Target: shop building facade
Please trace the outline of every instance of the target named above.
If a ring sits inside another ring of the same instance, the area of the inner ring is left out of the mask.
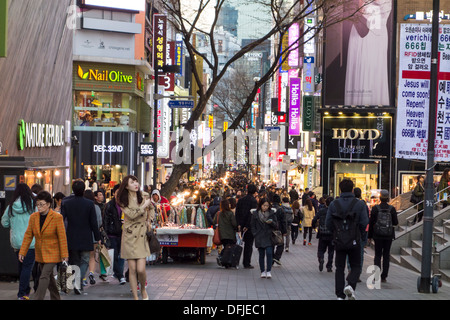
[[[52,0],[31,0],[15,1],[1,0],[0,5],[0,43],[0,72],[1,76],[0,83],[0,216],[4,213],[13,196],[16,186],[20,183],[26,183],[31,187],[36,184],[40,185],[43,189],[53,194],[60,191],[68,195],[70,191],[70,125],[72,84],[72,35],[66,24],[67,11],[70,1]],[[0,228],[0,275],[17,275],[17,256],[10,246],[10,229]]]
[[[72,152],[72,174],[74,179],[82,179],[92,186],[94,182],[104,187],[108,196],[111,188],[129,174],[137,176],[143,184],[147,184],[142,173],[146,166],[139,154],[139,145],[149,138],[152,128],[152,110],[148,103],[150,89],[147,84],[153,71],[145,58],[144,42],[145,30],[145,4],[140,8],[125,4],[120,8],[99,7],[91,3],[82,5],[82,13],[74,34],[74,46],[72,84],[72,126],[74,142]]]

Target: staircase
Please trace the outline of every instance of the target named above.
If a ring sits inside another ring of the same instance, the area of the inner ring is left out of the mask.
[[[391,262],[398,264],[416,272],[421,273],[422,250],[423,225],[423,221],[414,224],[414,218],[418,213],[416,207],[414,206],[398,214],[399,222],[396,232],[396,239],[393,241],[391,249]],[[436,202],[434,213],[433,236],[433,251],[432,268],[433,274],[441,274],[443,281],[450,281],[450,245],[450,206],[443,208]]]

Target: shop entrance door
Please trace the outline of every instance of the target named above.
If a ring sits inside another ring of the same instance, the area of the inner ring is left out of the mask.
[[[340,161],[334,163],[334,192],[335,196],[340,196],[339,183],[344,179],[351,179],[354,184],[354,188],[359,187],[362,191],[362,198],[369,200],[374,190],[380,189],[380,181],[381,163],[380,161],[368,162],[346,162]]]

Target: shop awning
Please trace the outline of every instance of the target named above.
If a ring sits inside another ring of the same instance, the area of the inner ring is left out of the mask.
[[[49,158],[44,158],[22,157],[0,157],[0,168],[20,168],[26,170],[42,170],[49,169],[47,170],[54,169],[65,169],[69,167],[65,166],[58,166],[54,164],[53,159]]]

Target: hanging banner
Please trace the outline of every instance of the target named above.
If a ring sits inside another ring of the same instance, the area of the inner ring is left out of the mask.
[[[398,108],[396,144],[396,157],[400,158],[425,160],[427,156],[428,124],[430,88],[431,44],[431,24],[402,24],[400,34],[399,67]],[[440,25],[438,61],[438,90],[437,99],[436,122],[435,161],[450,161],[450,37],[450,25]]]
[[[153,46],[154,60],[153,65],[154,69],[158,71],[158,73],[163,73],[162,69],[166,62],[166,45],[167,37],[166,39],[167,33],[167,16],[160,14],[154,14],[154,21],[153,30],[154,34],[153,41]]]
[[[290,78],[290,96],[289,119],[289,135],[294,136],[299,136],[301,132],[300,128],[301,102],[301,78]]]

